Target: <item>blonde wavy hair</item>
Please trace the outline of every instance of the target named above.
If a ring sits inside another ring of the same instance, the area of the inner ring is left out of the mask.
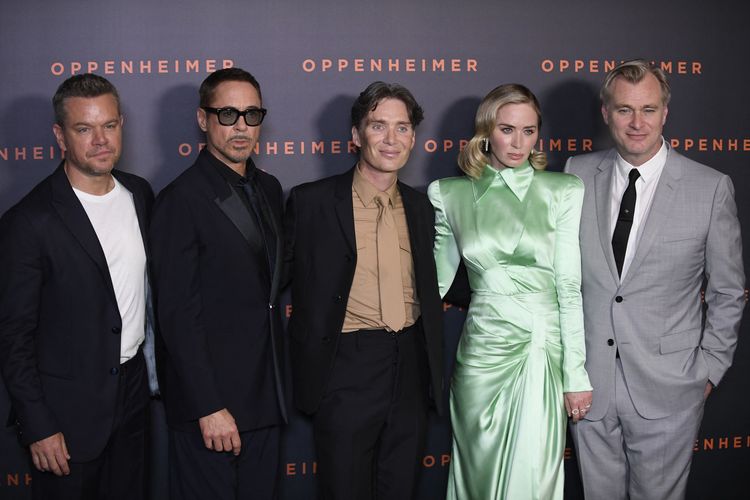
[[[535,95],[525,86],[518,84],[505,84],[497,87],[487,94],[479,105],[475,118],[475,134],[460,153],[458,159],[458,164],[462,171],[472,178],[479,178],[486,164],[490,163],[489,152],[485,152],[483,146],[484,141],[488,140],[495,127],[498,112],[500,108],[508,104],[530,104],[538,116],[538,129],[542,128],[542,119],[540,105]],[[545,169],[548,163],[546,154],[532,149],[529,159],[531,166],[539,171]]]

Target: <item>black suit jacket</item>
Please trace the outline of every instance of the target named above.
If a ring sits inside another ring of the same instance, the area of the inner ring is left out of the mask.
[[[290,193],[285,218],[286,239],[285,258],[292,281],[292,301],[293,309],[289,325],[291,361],[295,403],[300,410],[307,413],[315,413],[324,394],[335,356],[357,260],[352,194],[353,168],[346,173],[296,187]],[[400,182],[398,186],[404,205],[413,257],[417,293],[421,308],[421,327],[430,370],[431,391],[438,413],[443,411],[443,310],[438,291],[435,265],[433,256],[434,222],[433,208],[425,195]]]
[[[283,341],[278,302],[282,242],[281,237],[282,190],[276,178],[258,169],[257,174],[278,238],[276,268],[270,271],[265,251],[258,251],[259,228],[240,197],[220,173],[219,168],[229,168],[204,149],[194,164],[160,193],[155,204],[150,233],[158,328],[157,337],[157,359],[160,386],[169,425],[182,430],[195,429],[199,418],[226,407],[232,413],[240,432],[276,424],[286,419],[283,383]],[[248,159],[248,169],[255,169],[252,161]]]
[[[109,438],[113,423],[120,359],[121,318],[105,256],[83,207],[74,193],[61,165],[0,219],[0,363],[23,444],[27,445],[62,431],[68,450],[75,462],[91,460],[100,454]],[[132,193],[143,239],[146,245],[147,221],[153,198],[150,186],[143,178],[113,170],[113,175]],[[148,390],[144,387],[143,404],[148,404]]]

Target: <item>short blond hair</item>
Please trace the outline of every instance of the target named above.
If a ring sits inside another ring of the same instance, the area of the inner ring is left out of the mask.
[[[605,106],[608,105],[611,98],[610,88],[616,78],[621,77],[627,81],[634,84],[641,82],[648,74],[652,74],[656,78],[660,85],[662,94],[662,105],[667,106],[671,98],[671,90],[665,73],[661,68],[643,59],[634,59],[622,62],[608,73],[604,81],[600,90],[600,97],[601,101]]]

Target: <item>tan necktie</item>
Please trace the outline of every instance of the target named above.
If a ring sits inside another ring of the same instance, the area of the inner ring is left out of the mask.
[[[390,203],[390,196],[384,192],[379,192],[375,200],[379,207],[379,211],[377,223],[377,231],[378,277],[382,319],[387,326],[396,332],[403,328],[405,321],[405,306],[403,294],[403,284],[401,272],[400,248],[397,229]]]

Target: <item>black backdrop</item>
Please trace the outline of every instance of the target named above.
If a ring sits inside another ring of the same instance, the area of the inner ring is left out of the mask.
[[[607,69],[620,60],[641,56],[661,64],[672,80],[673,96],[665,135],[678,151],[729,174],[734,180],[747,249],[750,215],[748,161],[750,157],[750,109],[744,100],[750,84],[747,8],[743,2],[604,2],[410,1],[354,2],[350,1],[178,0],[115,2],[111,0],[1,0],[0,13],[0,214],[55,168],[61,157],[51,134],[52,114],[50,99],[60,81],[72,74],[91,70],[107,77],[120,89],[125,117],[124,153],[119,167],[148,178],[157,191],[193,162],[202,138],[195,122],[198,86],[208,72],[230,64],[248,69],[260,80],[269,114],[264,124],[256,162],[279,178],[284,188],[346,170],[350,165],[348,112],[355,95],[374,79],[399,82],[409,87],[426,110],[426,119],[417,132],[417,144],[402,179],[423,189],[432,179],[457,174],[456,158],[461,142],[471,136],[474,112],[482,96],[497,84],[514,81],[528,85],[542,101],[544,121],[539,148],[551,154],[551,169],[559,170],[569,155],[610,146],[599,113],[597,91]],[[695,453],[689,498],[748,498],[750,486],[750,344],[741,339],[734,364],[720,388],[710,397]],[[315,499],[314,456],[308,422],[296,414],[286,431],[281,485],[283,499]],[[443,498],[450,449],[449,421],[433,418],[424,460],[420,499]],[[17,444],[12,429],[0,429],[0,499],[29,498],[28,458]],[[164,423],[160,404],[155,402],[154,489],[159,498],[166,496]],[[464,312],[447,309],[446,368],[450,370]],[[566,453],[566,499],[582,499],[573,452]],[[9,399],[0,385],[0,423],[5,421]]]

